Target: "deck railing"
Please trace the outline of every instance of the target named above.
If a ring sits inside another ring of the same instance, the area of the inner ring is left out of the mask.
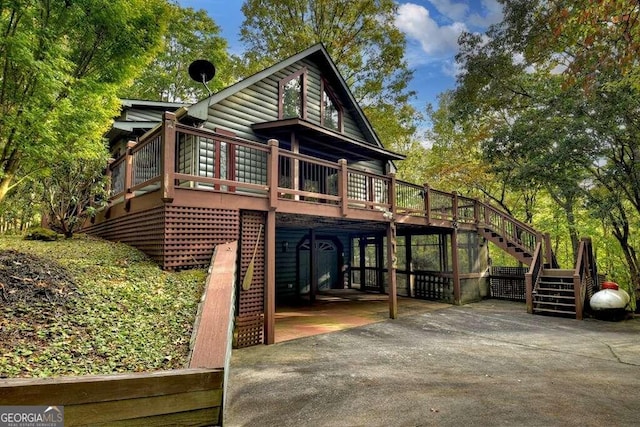
[[[398,214],[421,217],[427,217],[428,207],[425,203],[427,199],[428,187],[399,181],[396,181],[396,211]]]
[[[533,314],[533,294],[536,290],[538,286],[541,275],[542,276],[544,269],[544,264],[542,254],[542,242],[538,242],[536,246],[532,260],[528,271],[525,275],[525,292],[526,304],[528,313]]]
[[[496,232],[529,253],[533,253],[536,249],[536,245],[543,242],[543,237],[539,232],[523,222],[517,220],[508,214],[486,203],[476,201],[476,206],[479,223],[485,227]]]
[[[590,238],[583,238],[580,242],[577,256],[576,265],[573,276],[574,291],[576,311],[576,319],[581,320],[583,316],[584,308],[584,302],[593,295],[594,292],[598,290],[599,286],[597,282],[597,272],[596,265],[593,254],[592,244]]]
[[[271,140],[266,144],[179,124],[172,113],[165,113],[163,124],[144,136],[137,142],[129,142],[125,154],[111,162],[107,172],[110,176],[110,200],[112,204],[160,189],[163,200],[172,200],[175,188],[187,188],[207,191],[232,192],[244,195],[269,198],[273,207],[278,201],[289,200],[305,203],[320,203],[341,206],[343,216],[351,209],[381,211],[388,221],[393,217],[424,218],[427,223],[441,226],[467,224],[494,230],[531,254],[542,239],[536,230],[494,207],[474,199],[430,188],[428,185],[418,185],[397,180],[393,174],[383,175],[370,172],[348,165],[346,159],[335,162],[324,160],[279,148],[277,141]]]

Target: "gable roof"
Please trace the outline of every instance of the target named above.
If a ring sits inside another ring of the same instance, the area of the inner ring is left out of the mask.
[[[175,102],[153,101],[133,99],[121,99],[121,109],[120,116],[116,117],[111,127],[104,136],[111,142],[117,138],[129,136],[134,133],[140,134],[160,124],[162,119],[162,114],[166,111],[174,112],[181,108],[188,106],[188,104]]]
[[[209,107],[281,70],[286,68],[306,58],[310,58],[325,70],[329,70],[329,74],[325,76],[331,83],[334,91],[338,91],[342,99],[348,101],[348,106],[354,113],[354,117],[361,126],[363,134],[369,142],[373,142],[374,146],[378,147],[378,151],[388,152],[389,158],[400,159],[406,157],[386,150],[339,71],[322,43],[318,43],[292,56],[242,80],[194,104],[187,108],[187,115],[200,120],[207,120]]]

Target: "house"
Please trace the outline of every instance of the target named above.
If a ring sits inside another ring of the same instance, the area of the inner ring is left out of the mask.
[[[122,113],[109,134],[115,159],[106,170],[111,179],[109,204],[88,224],[86,231],[109,239],[125,242],[142,249],[168,270],[207,265],[217,244],[239,240],[238,303],[236,313],[236,333],[238,346],[274,342],[275,304],[290,299],[314,300],[323,290],[350,288],[389,294],[390,318],[397,315],[397,295],[440,300],[460,304],[487,296],[487,241],[491,241],[531,267],[527,297],[532,311],[532,290],[552,261],[549,238],[486,203],[395,179],[395,163],[404,157],[385,149],[323,45],[313,46],[192,105],[125,100]],[[248,289],[241,288],[250,262],[253,266]]]

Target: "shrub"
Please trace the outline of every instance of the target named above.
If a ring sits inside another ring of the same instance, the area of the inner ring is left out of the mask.
[[[29,230],[25,237],[25,240],[51,241],[54,241],[58,239],[58,235],[55,231],[41,227],[37,227]]]

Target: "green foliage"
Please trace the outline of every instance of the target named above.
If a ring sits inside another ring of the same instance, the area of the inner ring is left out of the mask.
[[[44,179],[43,202],[48,212],[48,219],[52,228],[58,230],[68,238],[73,236],[74,231],[81,227],[86,219],[90,217],[107,197],[105,190],[105,177],[103,173],[103,168],[107,161],[107,153],[104,147],[100,157],[97,152],[92,158],[79,159],[77,155],[59,157],[57,167]]]
[[[191,8],[183,8],[171,3],[168,15],[168,29],[163,41],[163,48],[148,66],[144,67],[140,76],[134,80],[132,86],[122,92],[123,97],[174,102],[194,102],[209,95],[201,83],[193,82],[188,73],[188,67],[195,59],[205,59],[211,61],[216,66],[216,77],[207,84],[214,93],[234,82],[230,60],[227,51],[227,41],[220,36],[220,29],[204,10],[197,11]]]
[[[3,339],[0,343],[0,376],[17,377],[40,377],[146,371],[183,368],[187,362],[190,338],[199,299],[202,294],[206,272],[202,270],[190,270],[177,273],[165,272],[140,252],[128,246],[80,235],[73,238],[50,242],[27,241],[6,237],[0,238],[0,251],[11,249],[38,256],[63,266],[73,278],[76,288],[65,306],[57,306],[46,301],[31,306],[2,304],[0,322]]]
[[[532,16],[534,28],[545,29],[534,33],[524,53],[532,60],[557,54],[556,61],[568,66],[564,72],[568,85],[578,84],[589,90],[595,89],[603,84],[614,85],[618,82],[640,91],[640,75],[637,59],[640,55],[640,9],[637,1],[621,0],[596,1],[586,2],[579,0],[556,0],[548,3],[543,2],[537,7],[528,6],[530,10],[538,10]]]
[[[4,202],[0,204],[0,233],[8,233],[19,234],[28,229],[33,224],[40,223],[41,199],[39,196],[42,192],[42,186],[40,181],[25,180],[19,185],[15,186],[8,194]]]
[[[29,230],[25,236],[25,240],[49,241],[56,241],[58,238],[58,233],[50,229],[39,227],[29,229]]]
[[[107,2],[94,0],[56,1],[24,1],[0,2],[0,63],[0,203],[17,180],[27,176],[38,177],[39,172],[55,166],[56,159],[64,152],[77,152],[85,156],[100,150],[102,134],[120,109],[116,91],[131,79],[151,58],[166,27],[165,21],[157,18],[165,16],[166,0],[115,0]]]
[[[465,34],[461,37],[461,49],[457,59],[463,70],[447,118],[457,125],[475,121],[486,124],[486,136],[480,145],[483,161],[493,176],[508,184],[508,192],[522,194],[527,218],[532,221],[541,212],[559,208],[564,217],[552,216],[569,239],[575,256],[579,236],[588,230],[602,236],[609,233],[617,240],[628,270],[628,280],[636,286],[640,286],[640,269],[632,230],[640,213],[639,122],[640,99],[633,71],[628,69],[628,53],[634,51],[638,32],[637,7],[619,2],[533,1],[516,0],[505,2],[505,21],[491,27],[485,35]],[[557,248],[566,247],[563,242],[557,242]],[[593,244],[599,246],[597,234]],[[585,211],[595,218],[586,218]],[[532,188],[538,192],[527,195]],[[542,200],[544,208],[538,206]]]

